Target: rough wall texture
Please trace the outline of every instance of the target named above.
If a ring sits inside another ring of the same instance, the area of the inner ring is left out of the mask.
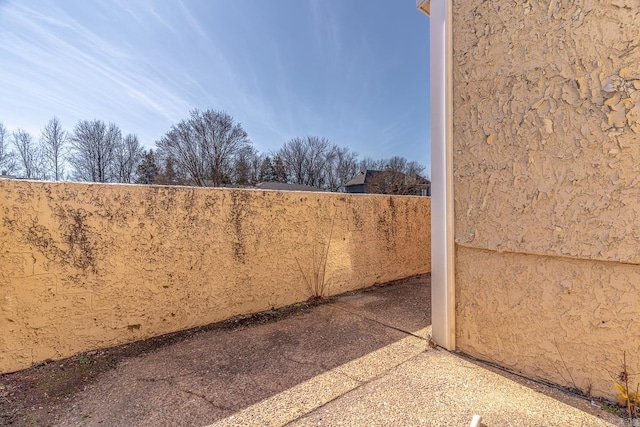
[[[456,273],[457,297],[457,337],[461,351],[489,360],[516,371],[595,394],[610,397],[615,394],[614,379],[621,370],[624,351],[632,371],[636,373],[640,363],[640,325],[637,320],[640,312],[640,267],[629,264],[500,252],[457,247],[457,265],[464,264],[464,268],[458,267]]]
[[[328,249],[326,271],[329,295],[430,271],[430,199],[417,197],[349,196],[339,194],[138,186],[31,182],[0,179],[0,373],[21,369],[43,360],[61,358],[86,350],[110,346],[223,320],[238,315],[278,307],[305,300],[310,296],[301,273],[310,276],[323,251]]]
[[[619,292],[635,290],[640,254],[640,102],[640,0],[597,0],[509,1],[455,0],[454,5],[454,149],[455,237],[461,259],[457,261],[458,347],[463,351],[566,384],[555,374],[558,351],[547,343],[573,338],[573,347],[593,353],[590,357],[574,357],[568,367],[578,372],[576,381],[586,384],[593,376],[595,392],[611,395],[613,388],[610,372],[616,371],[624,349],[640,351],[640,336],[629,335],[634,327],[629,311],[640,315],[640,299],[629,294],[629,304],[617,299]],[[624,271],[625,280],[594,273],[598,269]],[[486,303],[497,310],[477,315],[466,307],[481,307]],[[489,264],[482,268],[474,259],[501,262],[502,271]],[[536,318],[542,315],[561,321],[552,328]],[[481,339],[469,338],[473,328],[482,328]],[[503,296],[498,307],[489,301],[490,295]],[[599,328],[609,328],[608,334],[592,333],[595,324]],[[507,255],[511,253],[531,254],[529,259]],[[546,297],[550,295],[563,295],[560,303]],[[485,292],[477,292],[480,283],[491,288]],[[557,293],[568,286],[574,290],[569,293]],[[523,331],[520,339],[513,338],[516,331]],[[486,249],[504,253],[488,255]],[[572,316],[582,317],[581,321],[571,322]],[[534,268],[533,262],[547,268]],[[598,299],[588,301],[597,292]]]

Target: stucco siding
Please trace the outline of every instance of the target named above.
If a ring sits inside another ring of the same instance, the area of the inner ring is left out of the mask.
[[[519,372],[594,394],[609,397],[615,392],[614,379],[622,369],[623,352],[627,353],[627,361],[633,369],[640,364],[640,324],[636,321],[640,308],[640,266],[613,262],[595,261],[491,251],[458,246],[456,254],[459,263],[466,266],[456,270],[457,323],[456,334],[462,351]]]
[[[582,387],[590,380],[599,394],[613,393],[612,372],[616,372],[624,350],[639,352],[640,340],[632,320],[640,311],[635,282],[640,256],[640,43],[640,2],[636,0],[596,1],[470,1],[453,1],[453,116],[455,215],[455,239],[460,257],[456,262],[457,296],[457,341],[459,350],[544,378],[572,386],[553,370],[559,367],[555,340]],[[603,271],[625,272],[625,281]],[[471,305],[484,313],[482,318],[471,315]],[[592,356],[570,355],[579,350]],[[482,311],[484,303],[497,310]],[[564,339],[570,339],[567,350],[562,349]],[[513,331],[497,325],[512,324]]]
[[[45,360],[62,358],[82,351],[119,344],[223,320],[234,316],[305,301],[310,296],[301,274],[311,275],[323,252],[327,251],[327,294],[336,294],[430,271],[430,199],[417,197],[356,196],[323,193],[64,183],[0,180],[0,372],[17,370]]]

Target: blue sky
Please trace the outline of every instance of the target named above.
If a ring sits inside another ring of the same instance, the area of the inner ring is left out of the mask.
[[[308,135],[324,136],[340,146],[348,146],[363,156],[378,158],[400,155],[429,166],[429,20],[416,9],[414,0],[61,0],[54,1],[0,0],[0,121],[11,130],[20,127],[36,135],[52,116],[58,116],[69,131],[79,119],[99,119],[118,124],[124,133],[137,133],[144,145],[150,148],[173,124],[187,117],[192,108],[225,110],[244,126],[255,146],[261,153],[275,150],[292,137]]]

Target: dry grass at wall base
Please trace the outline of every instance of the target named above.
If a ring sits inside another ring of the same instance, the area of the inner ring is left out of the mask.
[[[305,263],[308,266],[306,270],[296,256],[297,266],[305,285],[308,295],[308,301],[322,301],[326,296],[328,290],[329,282],[326,276],[326,272],[327,262],[334,225],[334,221],[332,220],[328,238],[323,240],[319,248],[315,246],[312,249],[312,258]],[[309,266],[311,271],[305,271],[309,269]]]

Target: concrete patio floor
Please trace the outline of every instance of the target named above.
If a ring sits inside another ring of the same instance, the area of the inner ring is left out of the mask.
[[[482,415],[484,426],[591,426],[624,425],[623,421],[584,400],[468,360],[440,349],[429,348],[426,339],[430,331],[430,279],[428,275],[338,297],[323,305],[298,311],[277,321],[201,331],[172,344],[125,359],[53,408],[34,408],[34,415],[16,419],[18,425],[93,426],[227,426],[338,425],[361,426],[468,426],[474,413]]]

